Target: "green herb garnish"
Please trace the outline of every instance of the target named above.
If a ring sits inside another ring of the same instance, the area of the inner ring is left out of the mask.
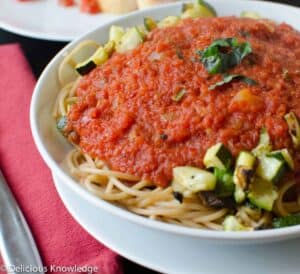
[[[249,32],[247,31],[242,30],[240,31],[239,32],[239,33],[242,37],[247,38],[251,36]]]
[[[291,226],[298,225],[300,224],[300,215],[290,215],[290,216],[275,218],[274,218],[272,223],[274,228],[280,228],[287,227]]]
[[[177,94],[172,97],[172,100],[176,102],[180,102],[183,98],[186,93],[186,90],[185,89],[181,89]]]
[[[223,80],[220,81],[214,84],[209,87],[209,90],[213,90],[218,87],[222,86],[228,83],[229,83],[234,80],[239,80],[244,82],[249,85],[257,85],[257,82],[254,80],[245,76],[238,74],[231,74],[233,75],[228,74],[224,74],[223,76]]]
[[[168,135],[166,134],[161,134],[160,137],[162,140],[167,140],[168,139]]]
[[[236,65],[240,64],[245,57],[252,52],[251,44],[247,42],[241,43],[240,44],[236,38],[226,38],[224,39],[220,39],[216,40],[208,47],[202,51],[197,51],[197,54],[201,56],[200,60],[204,65],[207,71],[211,74],[224,73],[231,68],[235,67]]]
[[[179,59],[183,60],[184,58],[183,53],[178,49],[176,49],[176,54]]]
[[[285,67],[283,70],[283,76],[284,80],[290,81],[292,78],[291,79],[291,74],[289,72]]]
[[[67,123],[67,116],[62,116],[57,122],[57,129],[61,131],[66,127]]]

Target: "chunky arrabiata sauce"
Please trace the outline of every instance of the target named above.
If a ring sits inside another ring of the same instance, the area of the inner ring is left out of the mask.
[[[277,25],[269,21],[226,17],[218,18],[187,20],[177,26],[164,29],[156,29],[149,35],[144,43],[132,51],[122,54],[114,53],[109,61],[82,78],[77,90],[79,101],[72,108],[68,115],[68,130],[73,131],[76,141],[84,152],[105,161],[111,169],[139,176],[152,181],[161,186],[166,186],[172,181],[172,167],[188,165],[202,167],[203,156],[208,148],[218,142],[223,142],[235,156],[242,150],[250,150],[257,145],[260,129],[266,127],[271,137],[274,149],[292,147],[287,124],[283,117],[286,113],[293,111],[300,117],[300,34],[285,24]],[[236,37],[240,42],[247,41],[251,44],[253,53],[245,58],[242,63],[228,72],[242,74],[258,82],[257,86],[249,86],[241,81],[235,81],[214,90],[209,90],[209,86],[220,80],[220,75],[211,76],[205,69],[196,52],[205,48],[218,38]],[[186,93],[177,103],[173,96],[183,89]]]

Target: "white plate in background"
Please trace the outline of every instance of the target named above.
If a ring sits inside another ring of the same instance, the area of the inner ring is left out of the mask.
[[[58,0],[40,0],[21,2],[17,0],[0,0],[0,27],[11,32],[25,36],[47,40],[60,41],[70,41],[106,22],[118,17],[117,15],[107,14],[102,13],[91,15],[92,14],[81,13],[78,6],[70,7],[66,8],[58,5]]]

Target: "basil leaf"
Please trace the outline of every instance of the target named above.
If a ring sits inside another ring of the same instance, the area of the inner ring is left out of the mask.
[[[202,51],[198,50],[197,54],[201,56],[200,60],[204,65],[207,71],[211,74],[224,73],[229,69],[234,67],[241,63],[246,56],[252,52],[251,44],[247,42],[241,43],[240,44],[236,38],[226,38],[224,39],[220,39],[216,40],[209,46]]]
[[[233,81],[234,80],[240,80],[244,82],[249,85],[257,85],[257,83],[256,81],[252,79],[247,77],[240,74],[236,74],[228,75],[230,74],[227,74],[223,75],[223,80],[220,81],[214,84],[209,87],[209,90],[213,90],[218,87],[222,86]]]

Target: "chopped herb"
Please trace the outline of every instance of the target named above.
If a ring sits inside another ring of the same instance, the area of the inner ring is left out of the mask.
[[[67,116],[62,116],[57,122],[57,129],[61,131],[66,127],[67,123]]]
[[[201,56],[200,60],[204,65],[206,69],[210,74],[225,73],[228,69],[232,68],[241,63],[246,56],[252,52],[251,44],[247,42],[239,43],[236,38],[226,38],[224,39],[220,39],[216,40],[208,47],[202,51],[197,51],[197,54]]]
[[[249,32],[242,30],[240,31],[239,32],[239,33],[242,37],[247,38],[251,36]]]
[[[290,215],[290,216],[275,218],[273,220],[273,227],[276,228],[280,228],[287,227],[291,226],[298,225],[300,224],[300,215]]]
[[[172,97],[172,100],[176,102],[180,102],[183,98],[186,93],[186,90],[185,89],[181,89],[177,94]]]
[[[183,60],[184,58],[183,54],[177,47],[176,52],[176,54],[179,59]]]
[[[161,134],[160,137],[162,140],[167,140],[168,139],[168,135],[164,134]]]
[[[223,80],[220,81],[214,84],[209,87],[209,90],[213,90],[218,87],[222,86],[233,81],[234,80],[239,80],[244,82],[249,85],[257,85],[257,82],[254,80],[242,75],[238,74],[234,74],[230,75],[231,74],[226,74],[224,75],[223,76]]]
[[[283,70],[283,78],[286,80],[291,80],[291,76],[289,72],[285,67]]]

